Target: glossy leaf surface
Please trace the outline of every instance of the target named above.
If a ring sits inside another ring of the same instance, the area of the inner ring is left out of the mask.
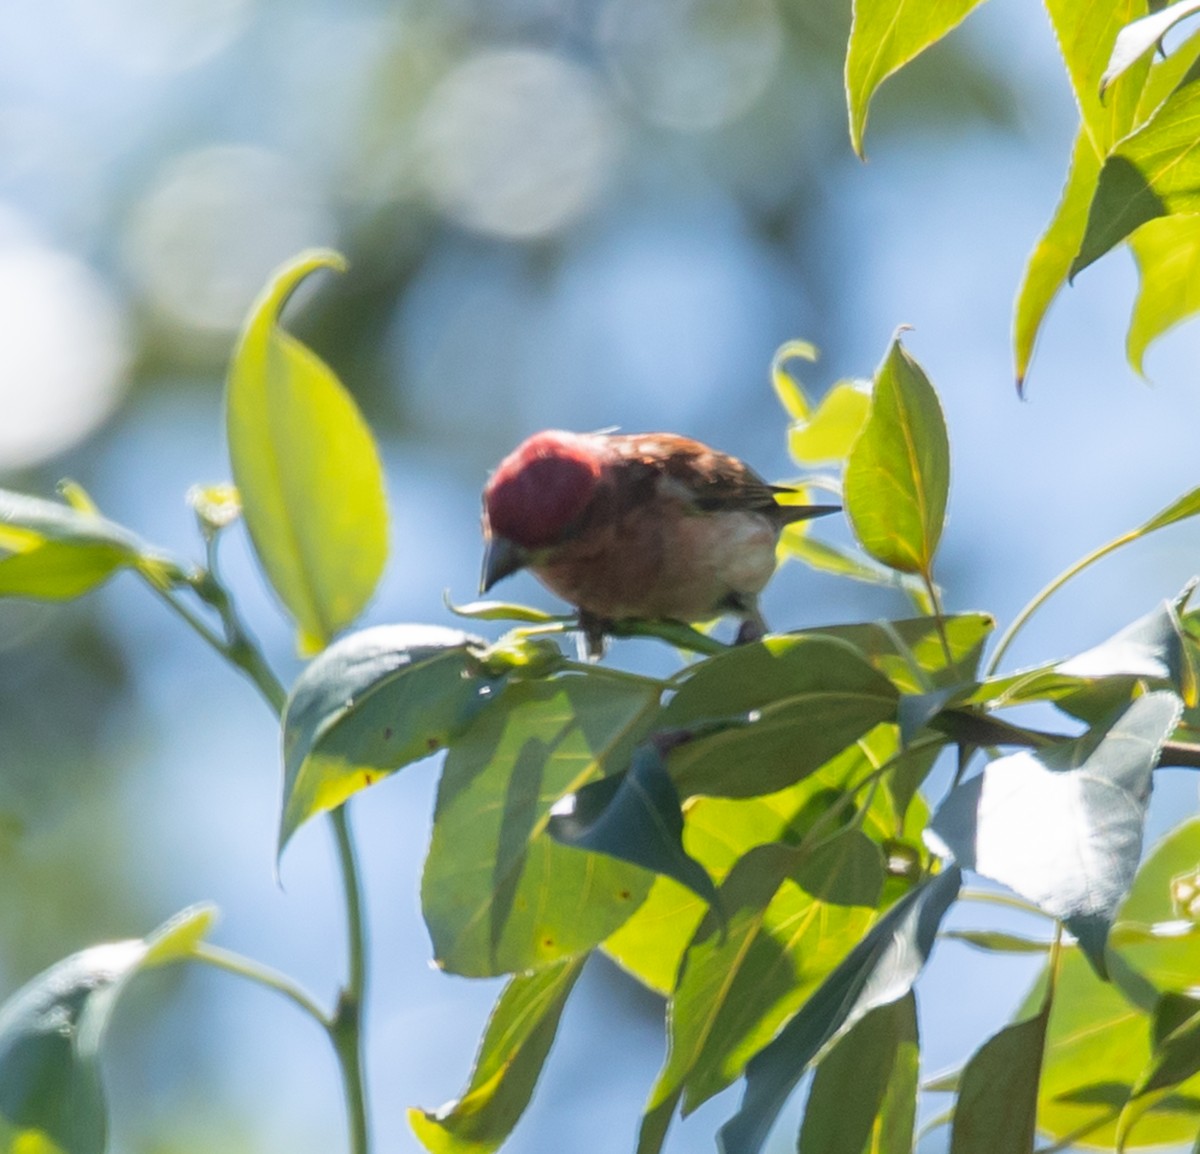
[[[1176,695],[1160,690],[1135,700],[1112,724],[1051,748],[1021,752],[993,760],[980,775],[955,788],[936,813],[929,831],[962,865],[1008,886],[1053,916],[1064,919],[1102,973],[1107,930],[1137,871],[1152,774],[1162,743],[1173,730],[1180,708]]]
[[[402,767],[440,749],[491,699],[499,684],[483,670],[478,656],[485,643],[465,633],[434,626],[392,625],[375,627],[346,636],[324,651],[304,670],[290,693],[283,718],[284,800],[279,840],[280,853],[296,829],[313,815],[336,808],[355,793]]]
[[[805,777],[878,724],[894,716],[898,696],[893,686],[849,645],[835,639],[802,635],[769,637],[760,643],[740,646],[698,665],[661,713],[656,729],[675,729],[726,718],[745,718],[750,723],[700,738],[672,752],[668,765],[681,795],[702,794],[745,797],[775,792]]]

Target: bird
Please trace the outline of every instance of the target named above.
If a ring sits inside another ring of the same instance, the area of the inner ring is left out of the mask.
[[[777,539],[787,524],[840,511],[840,505],[783,504],[779,498],[795,490],[767,483],[745,462],[691,438],[671,433],[577,433],[549,428],[527,438],[499,463],[484,486],[482,525],[485,547],[480,589],[485,594],[501,579],[528,568],[547,589],[576,608],[590,657],[599,657],[614,623],[630,620],[665,620],[694,624],[730,614],[741,620],[736,643],[756,642],[767,633],[757,598],[775,571]]]

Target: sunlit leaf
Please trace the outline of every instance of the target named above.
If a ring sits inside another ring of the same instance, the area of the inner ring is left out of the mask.
[[[95,588],[121,569],[134,569],[162,588],[173,580],[173,568],[168,561],[127,530],[95,513],[93,506],[62,504],[0,489],[0,595],[52,600],[72,599]]]
[[[1050,948],[1050,942],[1033,940],[1016,935],[995,931],[979,931],[949,930],[942,933],[943,939],[959,941],[986,952],[1022,954],[1029,953],[1046,953]]]
[[[862,555],[813,536],[800,523],[786,527],[780,538],[778,551],[781,558],[792,558],[815,570],[866,583],[903,589],[922,611],[932,610],[927,593],[921,583],[909,575],[900,573],[881,565]]]
[[[311,662],[298,679],[289,696],[283,718],[284,796],[278,845],[280,854],[297,827],[316,814],[332,810],[356,793],[402,767],[444,747],[491,698],[498,685],[479,662],[484,641],[456,630],[432,626],[388,625],[356,632],[336,642]]]
[[[355,403],[328,366],[315,353],[279,327],[279,316],[289,297],[306,277],[320,268],[344,269],[344,259],[327,249],[306,252],[276,271],[252,308],[233,355],[226,390],[227,431],[233,476],[241,497],[245,519],[258,559],[280,600],[297,623],[301,650],[314,653],[358,616],[375,589],[386,557],[388,525],[382,470],[374,441]]]
[[[896,752],[895,738],[882,727],[796,785],[768,796],[748,798],[693,797],[685,809],[684,848],[717,882],[724,880],[735,863],[756,847],[778,842],[798,846],[819,822],[830,828],[831,811],[842,803],[848,791]],[[647,986],[665,995],[673,989],[680,961],[709,906],[672,879],[657,877],[648,899],[604,945],[605,951]],[[868,866],[858,838],[850,846],[838,837],[811,858],[809,870],[825,870],[815,888],[831,886],[835,896],[844,897],[847,884],[879,888],[881,866],[878,846],[870,846],[873,861]],[[923,801],[914,798],[908,819],[891,804],[889,791],[876,791],[862,819],[863,831],[877,842],[917,835],[929,816]],[[849,821],[851,811],[843,808],[840,822]]]
[[[1137,699],[1110,725],[1096,728],[1077,739],[1039,750],[1026,750],[992,761],[982,773],[953,789],[935,815],[929,831],[961,865],[1002,883],[1067,924],[1100,971],[1104,972],[1103,950],[1108,928],[1133,879],[1139,859],[1151,778],[1162,744],[1173,730],[1180,708],[1176,695],[1160,690]]]
[[[1147,222],[1165,216],[1200,212],[1200,158],[1195,147],[1195,122],[1200,113],[1200,69],[1194,66],[1177,88],[1147,123],[1129,135],[1108,155],[1101,170],[1080,249],[1071,267],[1072,277]]]
[[[1062,953],[1048,1029],[1038,1099],[1038,1130],[1051,1141],[1091,1148],[1112,1149],[1115,1144],[1118,1121],[1133,1086],[1150,1059],[1151,1017],[1129,1002],[1116,984],[1101,982],[1079,948],[1066,947]],[[1200,1079],[1192,1079],[1154,1105],[1153,1111],[1143,1116],[1129,1137],[1128,1147],[1165,1146],[1194,1140],[1197,1127],[1196,1110]],[[1035,990],[1019,1013],[1024,1016],[1038,1011],[1043,995]]]
[[[408,1110],[409,1122],[420,1141],[433,1154],[489,1154],[500,1147],[527,1106],[556,1033],[561,1013],[583,965],[583,958],[560,962],[509,980],[492,1011],[466,1091],[460,1098],[436,1111]]]
[[[722,885],[720,900],[727,922],[725,930],[715,916],[705,918],[687,952],[671,1002],[669,1054],[647,1109],[651,1114],[684,1088],[683,1107],[685,1115],[732,1082],[752,1057],[858,942],[875,915],[869,905],[853,906],[824,899],[849,884],[861,889],[861,881],[842,876],[840,865],[856,870],[854,855],[839,854],[840,864],[830,861],[805,871],[807,855],[799,849],[775,844],[756,847],[738,861]],[[876,878],[862,895],[865,900],[877,898],[882,875],[876,850]],[[834,838],[834,842],[862,836],[851,830]],[[797,884],[801,875],[812,889]]]
[[[559,845],[545,832],[552,806],[590,782],[623,769],[651,725],[659,693],[654,683],[620,682],[573,674],[555,680],[514,682],[491,708],[482,711],[450,747],[439,785],[432,841],[423,876],[422,902],[438,966],[473,977],[518,972],[579,954],[604,940],[633,913],[649,891],[652,874],[623,862]]]
[[[851,644],[877,669],[888,677],[901,693],[920,694],[931,689],[958,685],[974,678],[984,646],[994,627],[994,619],[988,614],[970,613],[943,618],[943,625],[952,660],[949,664],[937,624],[931,617],[819,627],[805,631],[810,636],[838,638]]]
[[[21,1131],[38,1131],[65,1154],[103,1154],[106,1145],[107,1115],[99,1065],[99,1051],[112,1012],[127,982],[139,969],[187,957],[214,917],[213,907],[200,906],[181,913],[145,939],[133,939],[96,946],[69,957],[34,978],[0,1006],[0,1122]],[[44,1150],[30,1138],[27,1149]]]
[[[877,88],[883,81],[951,31],[979,4],[980,0],[868,0],[854,0],[853,21],[846,59],[845,78],[849,112],[851,141],[856,153],[863,156],[863,140],[870,102]]]
[[[446,606],[456,615],[471,619],[484,620],[516,621],[535,624],[544,624],[565,619],[528,606],[491,600],[474,601],[461,605],[455,605],[446,598]]]
[[[1179,824],[1155,846],[1138,870],[1129,893],[1119,910],[1110,937],[1110,950],[1159,993],[1195,987],[1200,969],[1200,934],[1196,916],[1200,909],[1195,904],[1195,887],[1189,884],[1200,866],[1200,818],[1193,817]],[[1126,988],[1127,995],[1137,997],[1138,990]],[[1123,984],[1123,974],[1117,973],[1115,979]]]
[[[1200,311],[1200,217],[1185,215],[1160,218],[1149,222],[1135,232],[1129,241],[1139,270],[1139,288],[1127,337],[1127,353],[1131,366],[1144,376],[1144,355],[1149,345],[1158,337],[1177,324]]]
[[[1101,158],[1134,126],[1137,107],[1150,63],[1143,59],[1129,69],[1101,96],[1100,83],[1120,30],[1147,12],[1146,0],[1118,0],[1098,7],[1084,0],[1046,0],[1046,6],[1080,112],[1084,130],[1091,142],[1094,155]]]
[[[918,1082],[919,1049],[915,997],[911,992],[903,998],[872,1010],[841,1038],[817,1068],[808,1098],[799,1139],[798,1154],[911,1154]]]
[[[847,460],[844,482],[845,509],[858,540],[871,556],[894,569],[931,578],[932,564],[944,523],[950,471],[949,443],[938,397],[919,365],[907,354],[897,338],[876,374],[870,415]]]
[[[1094,680],[1109,678],[1136,678],[1170,685],[1188,703],[1196,701],[1196,674],[1192,667],[1175,602],[1164,601],[1157,609],[1129,625],[1098,646],[1058,664],[1055,672],[1066,677]],[[1190,496],[1164,512],[1168,517],[1174,510],[1182,510],[1174,521],[1193,514],[1192,506],[1198,505],[1195,496]],[[1152,523],[1139,531],[1144,533],[1161,526]]]
[[[1034,1147],[1038,1107],[1038,1089],[1050,1007],[1048,1003],[1033,1017],[1007,1026],[987,1041],[974,1053],[961,1074],[952,1125],[950,1154],[1030,1154]]]
[[[941,919],[958,894],[962,877],[957,867],[951,867],[897,901],[804,1004],[777,1036],[751,1060],[746,1069],[746,1090],[738,1112],[719,1132],[718,1141],[722,1154],[758,1154],[780,1110],[812,1062],[829,1046],[872,1010],[904,997],[911,989],[933,947]]]
[[[843,381],[837,383],[827,392],[814,412],[806,418],[796,417],[788,433],[788,446],[790,457],[799,464],[810,466],[829,461],[839,461],[847,455],[867,418],[870,406],[869,390],[863,382]]]
[[[882,721],[895,717],[897,694],[890,682],[867,663],[849,644],[832,638],[778,635],[755,644],[741,646],[697,665],[662,713],[656,728],[673,729],[732,716],[751,716],[751,724],[695,740],[671,753],[669,766],[681,795],[706,794],[743,797],[771,793],[803,778]]]
[[[1117,79],[1142,57],[1156,47],[1164,36],[1175,24],[1200,10],[1200,0],[1177,0],[1173,4],[1134,21],[1120,30],[1100,83],[1102,93]]]
[[[1081,127],[1076,139],[1065,184],[1053,217],[1027,260],[1014,307],[1013,333],[1015,374],[1019,390],[1023,388],[1039,333],[1050,305],[1067,280],[1072,261],[1079,249],[1086,227],[1088,211],[1099,176],[1101,161],[1086,130]]]
[[[807,420],[810,414],[810,406],[803,388],[789,372],[786,367],[788,361],[798,358],[813,364],[818,358],[818,352],[815,346],[804,340],[789,340],[779,347],[772,358],[771,377],[773,387],[780,402],[788,416],[794,420]]]

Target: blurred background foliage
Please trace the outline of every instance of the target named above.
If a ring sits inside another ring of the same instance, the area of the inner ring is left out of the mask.
[[[479,571],[478,492],[490,464],[538,427],[670,429],[710,440],[778,478],[788,474],[783,421],[766,380],[772,351],[792,336],[814,340],[824,358],[806,377],[818,390],[844,375],[869,376],[898,322],[917,325],[911,344],[945,397],[957,472],[941,576],[951,611],[982,607],[1006,619],[1053,573],[1197,483],[1187,436],[1197,411],[1194,329],[1172,334],[1150,358],[1153,392],[1133,382],[1119,347],[1134,275],[1127,261],[1105,261],[1055,308],[1024,407],[1014,399],[1008,349],[1009,308],[1025,256],[1056,202],[1075,118],[1048,27],[1035,0],[992,5],[886,86],[874,103],[865,167],[848,148],[841,77],[849,4],[787,0],[45,0],[0,5],[0,484],[46,495],[64,475],[81,481],[107,514],[156,543],[193,555],[200,550],[183,497],[190,484],[225,480],[219,386],[238,325],[270,269],[305,246],[332,245],[349,255],[351,273],[305,287],[289,313],[291,326],[335,367],[364,408],[384,448],[395,530],[390,568],[369,620],[449,620],[441,595],[469,600]],[[178,907],[209,897],[224,908],[220,939],[329,991],[341,970],[332,871],[321,833],[306,831],[284,861],[282,891],[271,874],[279,785],[277,734],[255,697],[132,582],[124,579],[71,607],[0,604],[0,993],[86,943],[145,932]],[[336,1076],[319,1037],[286,1006],[217,974],[153,974],[117,1018],[110,1072],[118,1151],[331,1151],[342,1141]],[[434,1106],[458,1091],[496,986],[434,975],[416,898],[435,773],[426,765],[399,775],[358,802],[377,955],[369,1043],[380,1150],[416,1150],[402,1118],[406,1105]],[[663,1048],[656,1000],[597,965],[572,1005],[537,1103],[513,1138],[512,1151],[557,1150],[574,1133],[596,1154],[627,1151]],[[1085,647],[1171,594],[1196,570],[1197,539],[1182,529],[1078,582],[1074,601],[1024,636],[1023,662]],[[771,588],[766,615],[779,628],[903,612],[898,592],[844,585],[790,566]],[[287,679],[298,670],[287,627],[234,534],[226,566],[252,623]],[[1002,999],[931,1011],[934,1060],[954,1061],[1007,1011]],[[718,1100],[671,1136],[670,1151],[704,1149],[730,1102]],[[985,960],[971,973],[1016,1001],[1028,973],[998,977]],[[631,641],[615,647],[616,661],[660,663],[670,658]],[[548,598],[523,577],[506,593],[543,605]]]

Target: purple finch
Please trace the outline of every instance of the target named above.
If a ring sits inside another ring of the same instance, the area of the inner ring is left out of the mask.
[[[776,499],[791,490],[768,484],[743,462],[692,439],[665,433],[632,435],[582,434],[549,430],[530,436],[500,463],[483,491],[483,528],[486,544],[481,591],[522,568],[528,568],[547,588],[576,607],[592,654],[600,652],[606,626],[625,619],[667,619],[691,623],[732,613],[742,619],[738,642],[759,639],[766,630],[756,600],[775,570],[777,540],[786,524],[838,511],[839,505],[783,505]]]

